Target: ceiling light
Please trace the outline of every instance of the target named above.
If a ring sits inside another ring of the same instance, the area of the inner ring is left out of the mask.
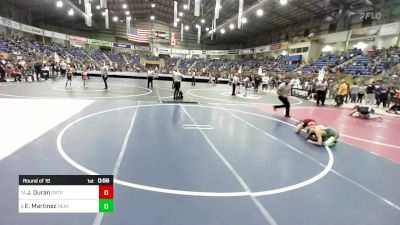
[[[176,27],[177,27],[177,23],[174,23],[173,26]]]
[[[288,1],[286,0],[281,0],[278,2],[282,5],[286,5]]]
[[[97,5],[96,8],[97,9],[99,10],[101,7],[100,5]]]
[[[188,5],[186,4],[182,6],[184,7],[183,8],[186,10],[188,9]]]
[[[73,16],[74,14],[74,12],[72,8],[68,11],[68,15]]]
[[[153,15],[149,17],[151,18],[149,19],[154,20],[155,18],[155,16]]]
[[[127,20],[131,20],[132,19],[131,16],[126,17]]]
[[[185,27],[186,32],[188,29],[189,31],[189,26],[187,24]]]
[[[127,15],[130,15],[130,13],[131,12],[127,11],[126,10],[125,15],[129,16]]]
[[[180,22],[180,18],[177,18],[176,21],[179,22]]]
[[[63,2],[60,0],[56,2],[56,6],[59,8],[61,8],[63,6]]]
[[[91,13],[87,15],[90,17],[92,17],[94,15]]]
[[[182,14],[184,13],[180,12],[177,14],[181,17],[184,15]]]
[[[213,33],[213,30],[209,30],[208,33],[211,34]]]
[[[113,19],[114,22],[117,22],[118,21],[118,17],[116,16],[114,16]]]
[[[152,3],[151,6],[151,8],[155,8],[156,4],[154,3]]]
[[[126,9],[127,7],[126,3],[125,5],[124,3],[122,6],[123,9]]]
[[[206,31],[210,31],[210,28],[206,27],[205,29]]]
[[[201,26],[197,24],[196,23],[195,27],[198,28]]]
[[[247,23],[247,20],[244,16],[242,19],[242,23],[245,23],[243,24]]]
[[[232,31],[235,27],[234,24],[231,23],[229,26],[229,27]]]
[[[104,12],[102,12],[101,15],[104,16],[107,14]]]
[[[225,29],[221,29],[220,31],[222,35],[223,34],[225,33]]]
[[[263,14],[263,10],[262,9],[258,9],[256,12],[257,16],[262,16]]]
[[[205,23],[205,19],[201,19],[201,23],[204,24]]]

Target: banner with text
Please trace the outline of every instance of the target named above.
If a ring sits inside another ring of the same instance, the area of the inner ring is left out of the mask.
[[[95,45],[101,46],[112,47],[112,42],[106,41],[95,39],[90,39],[90,44]]]
[[[89,39],[87,38],[77,36],[69,35],[68,38],[69,41],[81,43],[85,43],[85,44],[89,43]]]
[[[27,25],[23,24],[21,26],[21,30],[25,32],[26,32],[39,35],[43,35],[43,31],[42,29]]]
[[[113,47],[120,48],[126,48],[131,49],[132,47],[132,45],[130,44],[116,43],[114,41],[113,46]]]
[[[63,40],[67,40],[67,35],[65,34],[60,33],[46,30],[45,29],[43,35],[47,37],[60,39]]]
[[[6,18],[0,17],[0,25],[1,25],[15,29],[16,29],[20,30],[21,28],[20,23],[16,22]]]

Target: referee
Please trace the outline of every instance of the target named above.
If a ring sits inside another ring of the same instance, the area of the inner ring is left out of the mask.
[[[150,88],[150,84],[151,84],[151,88],[153,88],[154,70],[153,72],[152,68],[151,68],[147,71],[148,75],[148,78],[147,76],[148,82],[147,88]]]
[[[273,108],[276,111],[277,108],[286,108],[286,110],[285,117],[290,118],[290,104],[288,99],[288,95],[289,95],[291,89],[289,84],[290,80],[290,78],[286,77],[284,81],[284,82],[281,83],[277,89],[277,92],[279,100],[284,104],[280,105],[274,105]]]
[[[179,71],[178,69],[173,75],[174,85],[175,89],[174,94],[174,99],[178,99],[181,83],[183,76]]]

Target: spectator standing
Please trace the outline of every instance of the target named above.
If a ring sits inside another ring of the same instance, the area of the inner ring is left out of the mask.
[[[61,61],[60,64],[60,69],[61,75],[63,78],[66,74],[67,68],[67,64],[63,61]]]
[[[386,108],[388,97],[388,87],[387,89],[386,85],[382,85],[382,87],[380,89],[379,96],[379,100],[380,100],[378,104],[377,102],[377,107],[381,106],[380,105],[380,103],[382,103],[384,108]]]
[[[353,83],[355,84],[351,85],[350,89],[350,93],[351,103],[356,103],[357,98],[360,88],[358,84],[357,83]]]
[[[5,76],[6,78],[6,71],[5,62],[3,59],[0,63],[0,82],[6,82]]]
[[[348,87],[346,83],[345,82],[341,82],[343,83],[339,86],[339,89],[337,94],[336,101],[337,105],[335,106],[341,107],[339,106],[343,105],[345,95],[346,96],[348,92]]]
[[[42,67],[42,62],[39,60],[38,59],[35,63],[34,69],[35,67],[36,80],[39,81],[40,81],[41,77],[43,76]]]
[[[371,106],[374,104],[375,100],[375,82],[372,82],[374,83],[368,85],[366,88],[366,98],[365,103]]]
[[[388,97],[387,106],[388,108],[393,101],[394,103],[394,98],[396,94],[396,90],[392,83],[390,83],[387,89],[388,89]]]
[[[67,75],[67,80],[65,86],[66,89],[69,82],[69,88],[71,88],[71,87],[73,72],[72,66],[68,65],[67,68],[67,72],[66,77]]]
[[[365,95],[366,91],[366,86],[365,88],[364,84],[361,84],[359,88],[359,90],[357,96],[357,103],[362,103],[362,101]]]
[[[88,69],[89,70],[87,65],[84,65],[83,68],[82,75],[83,87],[86,88],[87,88],[88,73]]]

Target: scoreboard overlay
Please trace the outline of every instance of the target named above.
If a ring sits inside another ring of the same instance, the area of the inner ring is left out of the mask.
[[[110,213],[114,212],[114,198],[113,175],[19,175],[19,212],[22,213]]]

